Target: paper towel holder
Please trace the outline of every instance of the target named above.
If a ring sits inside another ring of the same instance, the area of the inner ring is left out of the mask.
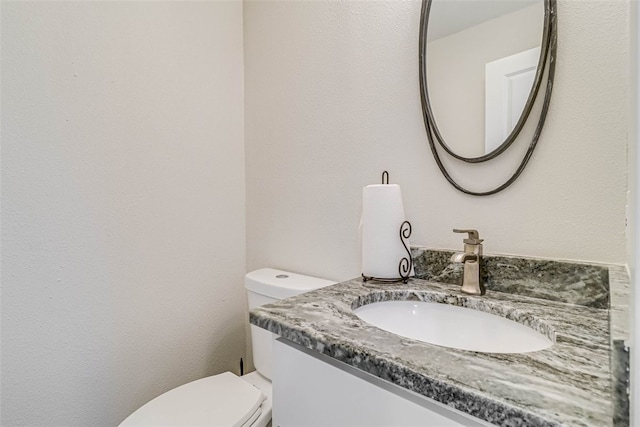
[[[412,270],[413,264],[410,250],[404,240],[407,239],[411,236],[412,227],[409,221],[405,220],[401,225],[399,229],[399,237],[407,253],[407,256],[402,258],[399,263],[398,269],[399,277],[395,278],[378,278],[370,276],[366,276],[362,273],[363,282],[372,281],[389,283],[402,282],[407,285]],[[384,171],[383,174],[383,185],[386,173],[387,185],[388,183],[388,172]]]

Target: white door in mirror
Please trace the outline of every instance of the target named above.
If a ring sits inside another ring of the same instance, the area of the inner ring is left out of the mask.
[[[485,65],[485,153],[490,153],[501,145],[507,138],[520,118],[532,88],[534,81],[540,54],[540,46],[490,62]]]

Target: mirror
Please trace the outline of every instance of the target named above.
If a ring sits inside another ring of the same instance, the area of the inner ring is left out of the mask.
[[[466,157],[478,157],[493,151],[502,144],[513,129],[522,112],[532,88],[539,59],[544,21],[544,0],[479,1],[463,0],[432,0],[427,38],[426,74],[433,114],[441,134],[454,152]],[[460,123],[459,117],[464,117],[464,123]]]
[[[555,19],[555,0],[423,0],[420,28],[420,81],[423,112],[430,145],[437,163],[444,175],[455,188],[468,194],[479,195],[493,194],[509,186],[523,170],[535,147],[545,118],[552,87],[555,59],[556,24]],[[530,146],[516,170],[506,182],[488,191],[469,191],[453,180],[440,159],[441,153],[467,163],[481,163],[495,158],[506,150],[516,140],[530,115],[545,74],[547,81],[544,100],[536,129],[530,140]]]

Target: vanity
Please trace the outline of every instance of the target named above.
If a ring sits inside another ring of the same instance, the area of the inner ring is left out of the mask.
[[[630,291],[626,267],[485,255],[483,262],[483,278],[487,287],[486,295],[477,296],[460,292],[460,267],[449,262],[452,252],[412,248],[416,277],[407,283],[380,283],[357,278],[252,310],[249,321],[280,336],[274,344],[274,426],[333,425],[408,425],[595,426],[628,425],[628,350],[625,344],[629,333],[627,302]],[[354,310],[381,301],[423,301],[463,307],[510,319],[548,338],[554,344],[542,350],[519,353],[498,353],[464,350],[408,338],[374,326],[358,317]]]

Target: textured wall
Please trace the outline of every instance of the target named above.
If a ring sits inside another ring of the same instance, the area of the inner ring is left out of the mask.
[[[437,169],[427,144],[419,101],[417,42],[420,1],[279,2],[275,1],[250,1],[245,3],[245,136],[248,212],[248,268],[270,265],[335,279],[344,279],[360,274],[358,232],[362,185],[379,182],[381,170],[390,170],[392,182],[402,185],[407,215],[414,225],[413,243],[436,248],[462,248],[461,236],[451,233],[453,227],[479,228],[488,252],[620,263],[626,263],[625,218],[629,116],[629,1],[563,1],[558,2],[559,47],[555,89],[545,129],[529,167],[515,185],[500,194],[484,198],[469,197],[451,188]],[[472,181],[493,181],[514,168],[502,161],[492,165]]]
[[[238,371],[238,361],[245,351],[245,295],[242,287],[245,261],[242,45],[242,4],[238,2],[2,2],[2,14],[2,425],[65,426],[114,426],[148,399],[184,382],[226,370]]]

